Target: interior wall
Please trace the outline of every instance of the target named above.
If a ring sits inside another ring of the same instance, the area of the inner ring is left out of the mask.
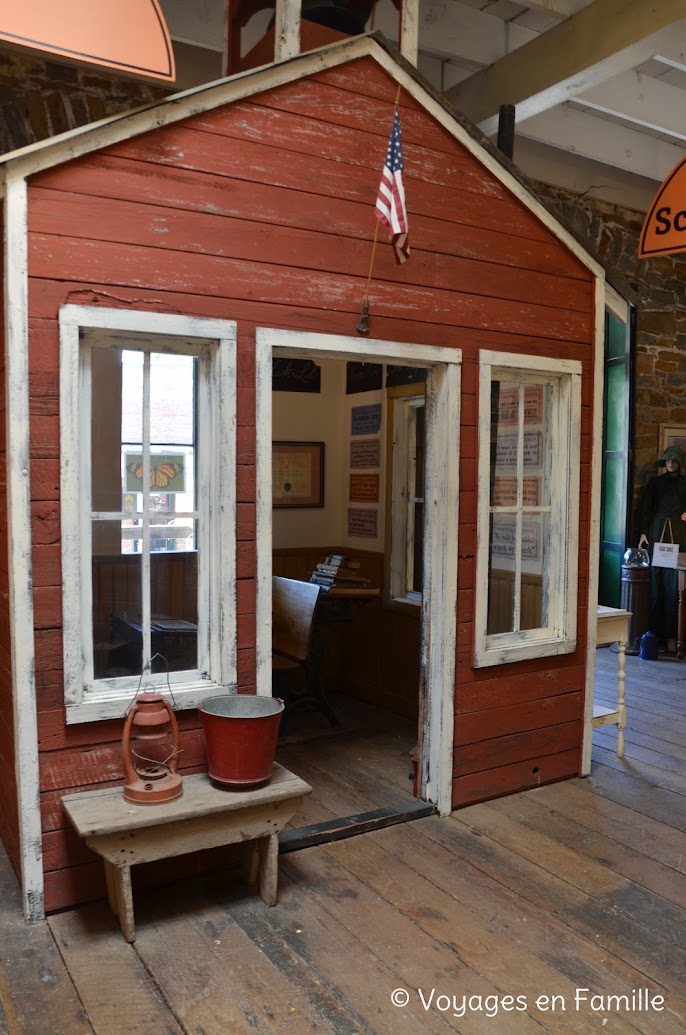
[[[272,437],[273,441],[323,441],[325,446],[324,508],[275,508],[273,512],[273,549],[319,546],[340,546],[344,549],[382,552],[384,548],[384,518],[386,427],[385,389],[346,395],[346,361],[316,360],[321,369],[321,393],[274,392],[272,398],[273,416]],[[351,448],[354,408],[380,405],[379,432],[362,432],[354,438],[379,439],[379,465],[351,470]],[[376,500],[350,500],[350,474],[378,474],[378,496]],[[376,535],[350,533],[359,517],[365,529],[376,523]]]
[[[321,388],[320,393],[274,392],[272,398],[272,440],[277,441],[324,442],[324,506],[320,508],[274,508],[273,513],[273,548],[330,546],[341,540],[344,505],[343,492],[343,470],[345,443],[341,430],[344,415],[346,364],[341,361],[317,362],[321,367]]]
[[[343,548],[384,552],[385,479],[386,475],[385,461],[386,457],[386,419],[387,407],[385,390],[351,394],[345,397],[343,435],[345,449],[344,476],[344,496],[346,503],[344,508],[341,544]],[[352,469],[350,465],[351,453],[351,443],[354,439],[379,439],[379,466]],[[377,501],[369,500],[350,500],[350,474],[378,474],[378,482],[379,488]],[[378,433],[364,433],[353,437],[353,408],[380,405],[380,425]],[[360,527],[355,521],[355,514],[349,516],[350,510],[365,513],[376,512],[376,536],[365,536],[350,534],[351,528]],[[385,379],[385,365],[382,374],[382,384]]]

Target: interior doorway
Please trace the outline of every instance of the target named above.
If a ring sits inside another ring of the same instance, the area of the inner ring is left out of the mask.
[[[455,653],[460,351],[426,346],[259,329],[256,342],[257,438],[257,693],[272,693],[272,576],[304,582],[321,575],[321,616],[334,619],[334,632],[320,666],[331,708],[345,711],[334,725],[323,711],[308,724],[322,735],[310,737],[295,713],[285,732],[283,752],[307,761],[330,783],[347,767],[349,788],[366,780],[384,782],[383,750],[395,750],[394,769],[406,783],[397,801],[421,800],[445,814],[450,811]],[[271,394],[274,375],[317,379],[317,389]],[[414,371],[410,384],[388,386],[388,369]],[[345,593],[335,593],[326,577],[342,563]],[[414,672],[401,653],[412,641],[406,629],[415,626]],[[351,373],[381,378],[359,391]],[[412,742],[416,743],[416,781],[408,780]],[[398,695],[393,666],[412,688]],[[341,791],[341,808],[349,811],[351,798]]]

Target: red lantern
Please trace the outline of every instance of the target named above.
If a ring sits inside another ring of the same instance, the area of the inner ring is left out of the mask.
[[[182,777],[176,772],[180,753],[178,725],[171,706],[158,692],[145,691],[138,694],[128,711],[123,736],[123,755],[126,777],[123,794],[126,801],[136,804],[159,804],[174,801],[183,795]]]

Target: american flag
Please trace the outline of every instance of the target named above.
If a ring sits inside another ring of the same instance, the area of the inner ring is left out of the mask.
[[[388,231],[394,248],[397,262],[402,265],[409,257],[410,251],[408,240],[408,223],[402,174],[403,167],[401,131],[398,111],[396,110],[376,202],[375,211],[376,216]]]

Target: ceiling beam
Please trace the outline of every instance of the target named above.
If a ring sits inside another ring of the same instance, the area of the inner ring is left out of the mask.
[[[627,172],[661,182],[686,153],[683,147],[663,141],[566,105],[553,111],[546,111],[532,118],[517,129],[517,135],[546,144]]]
[[[452,0],[426,0],[420,4],[419,21],[419,46],[422,51],[467,62],[472,69],[490,65],[499,60],[512,48],[520,46],[538,37],[536,32],[515,23],[506,23],[500,18],[466,6]],[[398,12],[389,0],[380,0],[375,10],[374,27],[393,40],[398,40]]]
[[[517,3],[530,9],[541,10],[546,12],[562,20],[570,17],[581,9],[589,4],[592,0],[517,0]]]
[[[673,37],[669,37],[662,41],[659,52],[654,55],[654,59],[670,67],[675,68],[681,71],[686,71],[686,47],[684,43]]]
[[[595,110],[614,115],[661,134],[667,134],[686,141],[686,123],[684,119],[684,91],[661,81],[632,70],[612,78],[602,85],[575,97],[575,101]]]
[[[686,17],[686,0],[596,0],[577,13],[448,91],[448,97],[489,135],[496,131],[499,106],[505,103],[516,104],[518,119],[528,118],[548,109],[653,56],[660,48],[664,32],[677,21]]]

